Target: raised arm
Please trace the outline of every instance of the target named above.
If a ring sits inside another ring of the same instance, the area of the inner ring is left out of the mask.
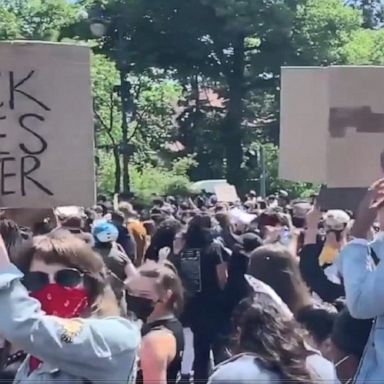
[[[355,239],[346,246],[342,251],[337,261],[339,270],[343,278],[346,294],[347,306],[352,316],[359,319],[368,319],[384,314],[384,303],[382,299],[384,292],[384,263],[381,261],[375,269],[373,260],[370,254],[371,247],[380,253],[376,256],[383,257],[382,252],[383,247],[380,245],[380,241],[370,245],[366,239],[368,231],[376,217],[378,212],[384,201],[384,179],[375,183],[370,189],[360,205],[355,222],[351,230],[351,234]]]
[[[15,266],[10,263],[2,240],[0,237],[0,306],[1,310],[0,323],[0,333],[8,340],[39,359],[76,376],[95,380],[115,372],[118,367],[127,366],[127,375],[132,368],[140,340],[139,331],[135,324],[121,318],[91,319],[62,319],[52,316],[47,316],[42,312],[38,301],[30,297],[21,282],[22,274]]]

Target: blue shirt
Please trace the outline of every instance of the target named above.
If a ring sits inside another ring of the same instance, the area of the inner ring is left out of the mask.
[[[362,239],[357,239],[350,242],[341,252],[336,262],[340,273],[342,275],[346,294],[346,303],[351,316],[357,319],[366,319],[377,318],[372,328],[361,363],[356,375],[356,383],[382,382],[384,377],[384,263],[382,259],[384,256],[384,239],[382,236],[370,243]],[[370,254],[370,249],[374,250],[377,256],[381,261],[376,267]]]
[[[20,281],[22,274],[15,266],[11,265],[5,269],[0,270],[0,334],[12,343],[43,362],[40,366],[29,375],[28,357],[21,367],[15,378],[15,383],[34,382],[84,383],[84,379],[94,382],[104,383],[124,383],[133,382],[136,370],[137,354],[140,342],[140,331],[136,324],[120,317],[76,319],[60,319],[54,316],[45,315],[41,310],[39,302],[29,296],[26,290]]]

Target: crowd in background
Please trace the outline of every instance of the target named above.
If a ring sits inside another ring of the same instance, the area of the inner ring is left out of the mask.
[[[64,207],[55,209],[56,223],[45,220],[27,228],[5,218],[0,219],[0,288],[1,380],[5,382],[63,382],[196,383],[353,383],[381,380],[384,376],[383,335],[384,310],[381,257],[384,253],[383,181],[378,181],[370,188],[356,213],[339,210],[323,211],[314,197],[308,200],[292,200],[284,190],[263,200],[252,191],[240,202],[220,203],[215,195],[201,194],[187,200],[169,196],[154,199],[151,209],[143,210],[127,200],[114,205],[104,196],[99,196],[97,205],[91,209]]]

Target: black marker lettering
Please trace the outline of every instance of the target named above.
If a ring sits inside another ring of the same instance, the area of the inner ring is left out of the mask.
[[[5,114],[4,116],[3,114],[1,117],[0,115],[0,120],[5,120],[6,118]],[[0,108],[2,108],[4,106],[4,102],[1,102],[0,104]]]
[[[45,121],[45,117],[35,114],[23,114],[19,119],[19,123],[22,128],[29,132],[35,137],[38,139],[41,145],[39,149],[37,150],[32,150],[27,148],[23,143],[19,144],[20,149],[25,153],[31,155],[36,155],[41,154],[47,149],[48,145],[44,138],[42,137],[31,129],[26,126],[26,120],[30,118],[34,118],[39,120],[43,122]]]
[[[10,152],[8,151],[3,151],[0,149],[0,155],[10,155]],[[0,139],[6,138],[8,136],[5,134],[0,134]],[[0,145],[0,147],[1,149],[2,145]]]
[[[37,186],[40,189],[50,196],[53,196],[53,194],[49,189],[45,187],[39,182],[31,177],[30,174],[40,168],[41,164],[40,160],[37,157],[33,156],[23,156],[21,159],[21,192],[22,196],[26,196],[26,188],[25,183],[26,179],[27,179]],[[28,159],[33,161],[33,165],[27,170],[27,163]]]
[[[19,88],[33,76],[35,72],[34,70],[31,70],[29,74],[21,80],[15,84],[14,74],[13,70],[9,72],[9,83],[10,91],[9,106],[11,110],[15,110],[15,93],[18,93],[33,101],[45,110],[50,112],[50,108],[40,101],[31,95],[24,91],[20,89]]]
[[[0,183],[1,187],[0,191],[2,196],[11,195],[11,194],[15,194],[15,191],[9,190],[8,191],[5,187],[6,179],[8,178],[12,178],[16,176],[16,173],[6,173],[5,166],[6,168],[6,162],[13,163],[17,160],[13,157],[8,157],[4,158],[0,159],[1,164],[0,169]]]
[[[2,116],[0,116],[0,120],[5,120],[6,118],[6,116],[4,115]],[[0,108],[4,107],[4,102],[1,102],[0,104]],[[2,74],[0,71],[0,78]]]
[[[355,128],[357,132],[372,133],[380,133],[384,132],[384,114],[373,112],[371,106],[362,106],[360,107],[330,108],[329,117],[329,128],[330,136],[334,138],[342,138],[346,136],[347,132],[350,128]]]

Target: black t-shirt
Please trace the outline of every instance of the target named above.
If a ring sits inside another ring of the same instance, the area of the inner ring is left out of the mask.
[[[206,248],[202,250],[202,256],[200,260],[201,270],[201,285],[202,289],[200,295],[202,300],[211,301],[215,301],[217,297],[221,295],[221,289],[219,285],[217,274],[216,267],[224,262],[227,262],[227,254],[224,250],[222,245],[217,243],[213,242]]]
[[[247,272],[249,262],[249,258],[243,251],[237,250],[232,255],[229,260],[228,267],[228,279],[227,284],[224,291],[225,293],[225,305],[226,313],[230,315],[235,307],[241,300],[247,296],[249,288],[244,276]]]
[[[319,243],[317,244],[312,244],[304,245],[300,253],[300,271],[304,280],[311,290],[315,292],[322,300],[327,302],[332,303],[337,299],[345,296],[345,291],[343,285],[334,283],[329,280],[325,274],[324,270],[319,266],[319,256],[322,250],[323,244]]]
[[[224,262],[227,262],[228,258],[227,254],[224,250],[222,245],[213,241],[208,246],[201,248],[186,249],[181,252],[199,254],[199,283],[194,284],[200,286],[200,289],[191,296],[186,299],[185,310],[182,318],[184,323],[190,323],[202,317],[200,316],[211,317],[215,317],[220,316],[223,312],[223,292],[219,285],[217,274],[216,267]],[[196,273],[194,274],[194,279],[197,280]]]

